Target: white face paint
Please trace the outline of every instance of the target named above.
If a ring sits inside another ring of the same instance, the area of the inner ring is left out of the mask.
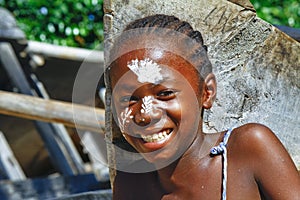
[[[143,60],[137,60],[139,59],[132,60],[127,66],[137,75],[139,83],[143,83],[150,82],[148,83],[158,84],[162,79],[163,81],[163,77],[161,73],[161,69],[159,65],[153,61],[148,58],[147,58]],[[134,117],[131,115],[132,111],[132,110],[127,107],[120,115],[118,118],[119,126],[122,133],[126,130],[125,129],[126,123],[130,123],[129,118],[131,119]],[[151,113],[153,110],[153,97],[151,96],[145,96],[142,100],[142,104],[141,113]]]
[[[141,113],[147,113],[145,114],[150,113],[151,113],[153,109],[153,97],[151,96],[145,96],[142,100],[142,106]]]
[[[127,107],[123,112],[121,112],[120,116],[118,118],[119,126],[122,133],[125,131],[125,127],[126,123],[127,123],[131,122],[129,120],[130,117],[130,119],[134,117],[131,115],[130,115],[132,112],[132,110]]]
[[[130,107],[126,107],[124,111],[121,112],[119,117],[118,118],[119,127],[122,133],[124,133],[125,129],[127,123],[130,123],[130,120],[128,119],[133,119],[134,117],[132,114],[131,116],[132,110],[128,108]],[[144,96],[146,97],[142,98],[142,104],[141,113],[143,113],[148,114],[153,112],[153,106],[154,108],[153,101],[153,97],[151,96]]]
[[[143,83],[147,82],[155,84],[159,83],[163,78],[163,77],[160,71],[161,71],[161,69],[159,65],[153,61],[148,58],[147,58],[143,60],[137,60],[139,59],[132,60],[127,66],[137,75],[139,83]]]

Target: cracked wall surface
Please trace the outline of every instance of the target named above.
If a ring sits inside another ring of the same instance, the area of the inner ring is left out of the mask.
[[[300,44],[264,21],[258,18],[249,1],[237,0],[232,2],[223,0],[193,0],[189,1],[177,0],[164,1],[160,0],[105,0],[105,32],[106,40],[105,47],[107,52],[113,42],[112,35],[121,31],[127,23],[141,17],[157,13],[173,15],[189,22],[193,27],[201,32],[209,49],[209,56],[212,62],[218,83],[218,93],[216,101],[212,109],[205,112],[204,121],[204,129],[208,132],[214,132],[237,126],[249,122],[257,122],[269,126],[281,140],[290,153],[298,168],[300,167],[300,97]],[[109,114],[107,120],[107,126],[111,126]],[[107,132],[111,131],[112,127],[108,127]]]

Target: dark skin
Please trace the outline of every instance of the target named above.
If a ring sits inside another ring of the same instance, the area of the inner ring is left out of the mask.
[[[139,153],[151,152],[151,148],[167,148],[150,156],[144,155],[145,160],[157,166],[157,171],[145,173],[129,173],[118,171],[114,184],[113,193],[114,199],[152,199],[162,199],[166,200],[183,199],[221,199],[222,171],[222,156],[209,156],[209,149],[221,142],[225,132],[213,134],[205,134],[202,130],[202,117],[196,118],[202,110],[211,108],[216,95],[216,82],[213,74],[209,74],[204,80],[199,78],[189,63],[177,55],[158,49],[139,49],[128,53],[117,60],[111,70],[111,83],[114,90],[113,97],[115,113],[120,114],[124,108],[119,100],[124,96],[129,95],[135,97],[127,102],[132,110],[133,119],[125,126],[124,137]],[[245,200],[266,199],[280,199],[291,200],[300,199],[300,180],[298,172],[289,155],[281,143],[270,129],[262,125],[252,123],[234,129],[228,143],[228,168],[227,199],[241,199]],[[162,72],[166,78],[160,83],[142,83],[137,80],[137,75],[131,72],[127,65],[133,59],[144,59],[148,58],[162,66],[167,66]],[[163,130],[172,129],[169,139],[161,146],[148,144],[137,137],[136,133],[143,134],[143,129],[149,135],[152,127],[154,132],[160,132],[155,127],[159,120],[152,120],[156,117],[166,119],[166,125],[159,127]],[[147,116],[141,112],[141,99],[146,96],[153,96],[158,109],[165,112],[159,112],[161,116]],[[162,168],[159,163],[171,158],[177,159]],[[130,94],[124,93],[124,87],[129,85],[134,88]],[[184,127],[193,124],[198,124],[196,131]],[[183,153],[177,158],[176,149],[183,147]],[[145,119],[149,119],[147,126],[140,119],[143,114]],[[192,91],[195,95],[197,102],[189,98]],[[182,75],[186,81],[180,82]],[[133,122],[140,126],[131,126]],[[127,77],[122,79],[123,75]]]

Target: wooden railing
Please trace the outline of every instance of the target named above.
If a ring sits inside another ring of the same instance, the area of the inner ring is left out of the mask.
[[[8,92],[0,91],[0,114],[15,116],[23,118],[42,121],[49,122],[54,122],[61,123],[67,126],[72,127],[99,132],[103,132],[105,124],[104,119],[104,109],[94,108],[78,104],[71,103],[53,100],[44,99],[36,97]]]

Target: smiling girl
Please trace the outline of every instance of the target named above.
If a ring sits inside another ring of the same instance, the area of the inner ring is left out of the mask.
[[[138,200],[143,199],[181,199],[185,200],[198,199],[241,199],[245,200],[264,199],[300,199],[300,179],[296,169],[289,155],[280,142],[268,127],[258,124],[246,124],[232,130],[227,130],[213,134],[205,134],[202,129],[202,118],[204,109],[210,109],[216,96],[216,81],[212,71],[212,67],[207,55],[207,49],[203,42],[200,32],[196,31],[187,23],[173,16],[159,15],[154,15],[134,21],[126,27],[115,43],[110,54],[110,63],[107,74],[112,90],[112,104],[114,118],[126,143],[133,147],[134,151],[142,156],[144,160],[128,166],[129,170],[118,169],[114,182],[113,193],[114,199]],[[153,166],[153,170],[148,170],[147,165]],[[138,165],[140,170],[135,170]]]

